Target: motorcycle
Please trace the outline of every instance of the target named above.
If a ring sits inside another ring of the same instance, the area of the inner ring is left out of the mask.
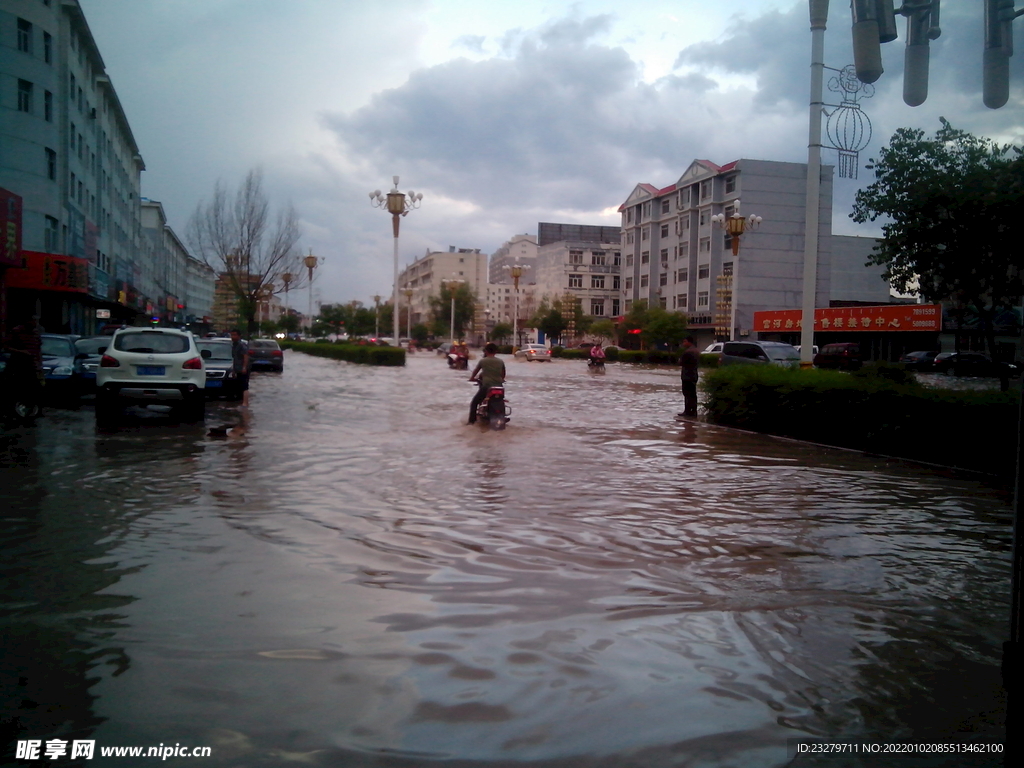
[[[597,371],[603,372],[605,368],[605,362],[604,358],[591,357],[588,363],[588,367]]]
[[[5,352],[0,351],[0,420],[12,424],[30,424],[42,413],[42,386],[31,360],[22,354]]]
[[[457,370],[468,370],[468,358],[450,352],[447,356],[448,367]]]
[[[498,430],[504,429],[510,417],[511,409],[505,400],[505,390],[503,386],[493,385],[488,388],[484,398],[477,407],[477,422],[487,422],[491,429]]]

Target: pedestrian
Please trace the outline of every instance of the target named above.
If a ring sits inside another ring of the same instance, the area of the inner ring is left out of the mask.
[[[251,365],[248,344],[242,339],[241,332],[237,329],[232,329],[230,335],[232,346],[233,370],[238,381],[239,387],[242,392],[242,407],[249,407],[249,375]]]
[[[684,400],[684,411],[676,415],[680,418],[697,416],[697,394],[698,371],[700,355],[693,336],[687,336],[683,341],[680,359],[682,392]]]

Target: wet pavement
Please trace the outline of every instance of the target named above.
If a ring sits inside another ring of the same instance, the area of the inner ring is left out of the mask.
[[[97,433],[91,407],[50,413],[34,427],[0,437],[4,728],[16,722],[22,738],[94,739],[98,746],[176,744],[213,747],[205,766],[763,766],[790,765],[787,740],[797,737],[898,741],[1001,735],[1003,703],[998,664],[1008,621],[1011,517],[1009,492],[989,480],[673,419],[682,404],[675,370],[610,364],[602,375],[575,361],[508,362],[512,421],[503,433],[464,424],[474,388],[435,355],[419,353],[402,369],[364,367],[287,352],[285,373],[254,375],[249,413],[228,402],[210,404],[206,425],[177,425],[156,414],[129,419],[117,432]],[[886,765],[853,757],[820,765]],[[958,760],[941,765],[998,765],[999,760]]]

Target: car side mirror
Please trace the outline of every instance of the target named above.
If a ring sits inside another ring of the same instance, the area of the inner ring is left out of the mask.
[[[200,354],[203,359],[210,359],[212,356],[212,351],[208,349],[203,349],[205,350],[201,350]]]

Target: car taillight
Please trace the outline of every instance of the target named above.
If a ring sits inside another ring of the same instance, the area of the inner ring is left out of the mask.
[[[182,369],[197,370],[202,370],[202,357],[196,357],[186,361],[182,365]]]
[[[105,354],[101,358],[100,363],[100,367],[107,368],[113,368],[120,367],[120,363],[117,359]]]
[[[271,352],[273,356],[282,356],[283,352],[280,350],[275,350]]]

